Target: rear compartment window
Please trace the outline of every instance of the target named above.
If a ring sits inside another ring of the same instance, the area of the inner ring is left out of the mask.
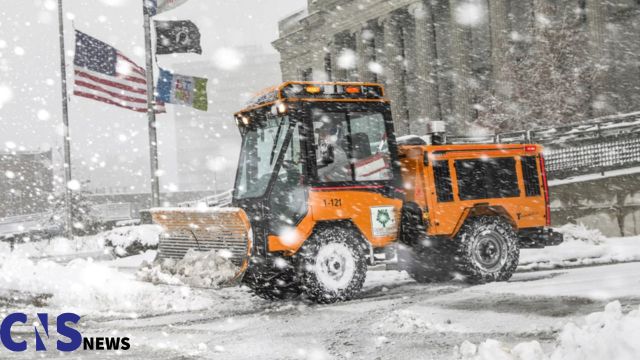
[[[460,200],[471,200],[495,198],[519,197],[520,193],[518,183],[514,158],[509,157],[507,158],[467,159],[455,161],[455,168],[458,181],[459,195]]]
[[[526,196],[530,197],[533,196],[541,196],[539,177],[537,167],[537,161],[536,157],[532,156],[521,157],[521,163]]]
[[[451,177],[449,168],[449,164],[447,160],[442,160],[438,161],[433,161],[433,168],[437,198],[439,202],[449,202],[453,201],[453,193],[452,188]]]

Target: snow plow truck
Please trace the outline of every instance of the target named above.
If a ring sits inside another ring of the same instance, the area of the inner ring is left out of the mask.
[[[151,210],[154,221],[164,227],[157,257],[179,259],[190,249],[219,252],[236,265],[238,271],[228,284],[244,283],[258,296],[271,300],[291,298],[303,294],[317,303],[331,303],[350,299],[357,295],[364,283],[368,266],[383,262],[394,262],[419,283],[446,281],[456,277],[475,283],[508,280],[517,268],[520,248],[556,245],[562,242],[562,235],[550,229],[549,194],[541,146],[534,144],[447,144],[441,132],[434,132],[431,142],[415,136],[396,140],[390,106],[381,84],[332,82],[287,82],[258,94],[245,109],[234,115],[243,139],[231,208],[184,208]]]

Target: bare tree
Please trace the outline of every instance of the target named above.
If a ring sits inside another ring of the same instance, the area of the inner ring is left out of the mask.
[[[477,125],[498,131],[528,129],[538,126],[551,126],[581,120],[590,116],[591,94],[590,86],[594,77],[594,67],[587,52],[589,48],[581,45],[588,43],[587,35],[576,27],[547,27],[538,30],[534,45],[528,56],[522,58],[512,49],[507,53],[508,61],[503,62],[502,74],[512,90],[512,96],[508,98],[495,93],[487,91],[482,98]]]

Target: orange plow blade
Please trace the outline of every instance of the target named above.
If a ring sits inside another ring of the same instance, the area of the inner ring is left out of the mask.
[[[158,248],[158,259],[171,259],[180,260],[191,250],[206,252],[214,251],[219,255],[229,260],[237,269],[233,277],[225,283],[230,286],[236,284],[241,280],[248,266],[252,248],[252,236],[251,225],[245,212],[238,208],[207,208],[203,209],[185,208],[159,208],[151,210],[153,221],[163,227]]]

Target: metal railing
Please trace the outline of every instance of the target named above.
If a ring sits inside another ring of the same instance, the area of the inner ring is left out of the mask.
[[[545,157],[549,179],[560,179],[573,176],[623,169],[640,166],[640,112],[632,113],[602,117],[587,122],[553,127],[483,136],[466,137],[462,136],[447,136],[446,141],[451,144],[466,143],[536,143],[545,145]]]
[[[233,189],[225,191],[219,194],[213,195],[199,200],[180,203],[178,206],[181,207],[192,208],[204,205],[207,207],[227,207],[231,205],[232,199]]]

